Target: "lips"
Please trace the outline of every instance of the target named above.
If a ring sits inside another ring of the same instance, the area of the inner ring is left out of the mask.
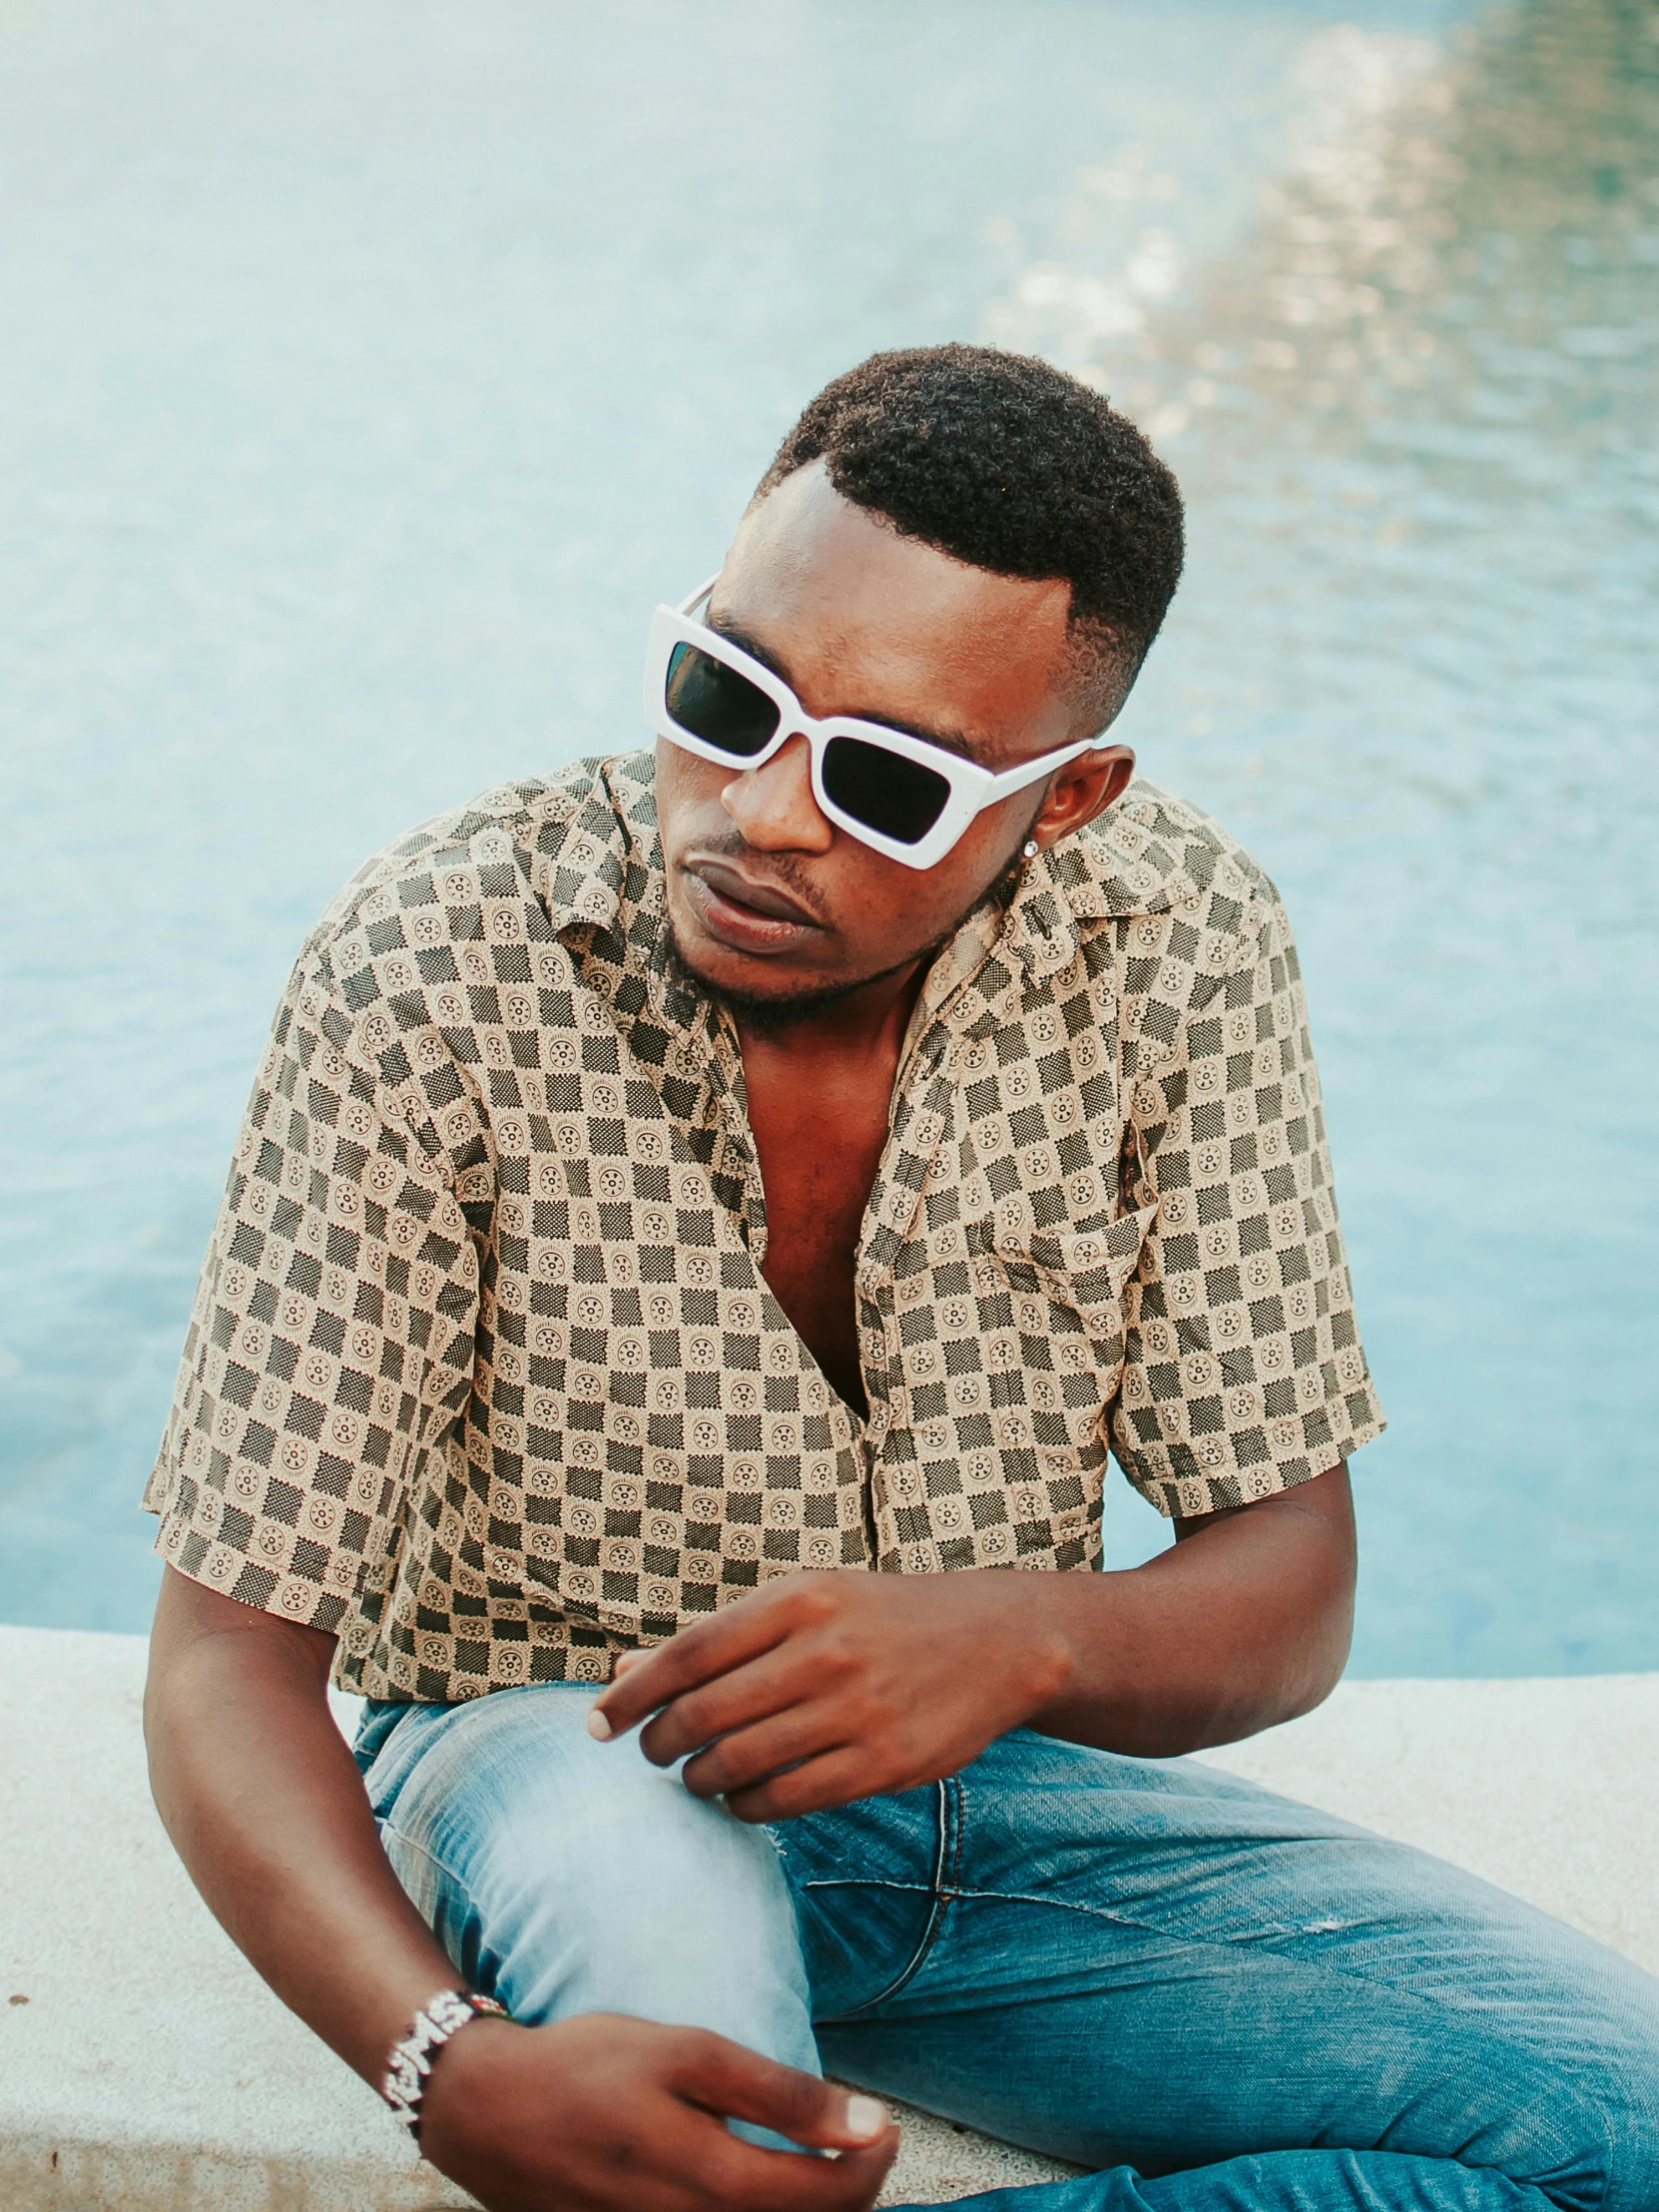
[[[711,858],[698,857],[687,862],[683,878],[689,903],[704,932],[729,950],[763,958],[792,953],[822,934],[823,926],[803,904],[775,885],[754,882],[736,868]]]
[[[728,905],[801,926],[818,927],[817,917],[803,904],[776,887],[754,882],[733,867],[711,860],[691,862],[689,871]]]

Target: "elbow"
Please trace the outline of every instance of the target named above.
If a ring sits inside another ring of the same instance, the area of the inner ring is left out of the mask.
[[[1195,1716],[1184,1741],[1161,1748],[1150,1756],[1170,1756],[1236,1742],[1310,1714],[1326,1701],[1343,1677],[1351,1651],[1354,1616],[1353,1583],[1349,1580],[1312,1622],[1300,1622],[1290,1637],[1261,1651],[1259,1667],[1243,1671],[1255,1674],[1254,1693],[1230,1698]]]
[[[1342,1678],[1351,1654],[1355,1618],[1358,1560],[1352,1512],[1344,1473],[1331,1501],[1344,1507],[1319,1531],[1325,1540],[1309,1560],[1304,1587],[1315,1600],[1288,1618],[1276,1672],[1277,1709],[1256,1724],[1266,1727],[1302,1717],[1323,1705]],[[1330,1475],[1317,1487],[1323,1488],[1338,1478]]]
[[[1316,1710],[1326,1702],[1340,1681],[1345,1670],[1348,1652],[1346,1641],[1340,1652],[1328,1663],[1308,1672],[1286,1700],[1284,1707],[1267,1725],[1275,1725],[1300,1718]]]
[[[1303,1717],[1325,1703],[1344,1675],[1351,1651],[1354,1621],[1354,1586],[1351,1578],[1326,1612],[1285,1678],[1283,1707],[1266,1726]]]

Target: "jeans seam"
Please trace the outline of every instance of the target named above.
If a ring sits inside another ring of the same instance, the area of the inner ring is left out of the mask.
[[[954,1778],[937,1783],[938,1837],[935,1849],[933,1879],[925,1894],[931,1897],[930,1911],[911,1957],[894,1979],[865,2003],[821,2024],[833,2025],[867,2016],[898,1993],[913,1978],[936,1939],[947,1898],[941,1884],[951,1833],[946,1794]],[[869,1884],[855,1886],[921,1890],[922,1884]]]
[[[388,1834],[407,1849],[416,1854],[448,1882],[464,1890],[465,1886],[461,1877],[445,1862],[425,1846],[398,1829],[392,1819],[388,1818],[378,1822],[383,1846]]]
[[[838,1889],[881,1890],[929,1895],[933,1893],[930,1885],[922,1883],[900,1883],[871,1878],[845,1877],[841,1878],[807,1878],[798,1885],[803,1891],[833,1888]]]
[[[947,1778],[941,1786],[941,1826],[944,1820],[944,1804],[946,1792],[953,1801],[954,1817],[950,1824],[948,1884],[942,1881],[943,1868],[941,1863],[941,1889],[951,1895],[959,1894],[959,1878],[965,1838],[966,1804],[965,1792],[959,1774]],[[941,1862],[945,1854],[941,1850]]]

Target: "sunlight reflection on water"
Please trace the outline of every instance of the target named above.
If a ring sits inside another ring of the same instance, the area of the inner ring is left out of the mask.
[[[1116,393],[1159,430],[1201,517],[1193,580],[1136,707],[1139,729],[1185,730],[1166,774],[1239,828],[1282,881],[1301,929],[1371,1347],[1394,1429],[1367,1458],[1372,1591],[1387,1587],[1388,1621],[1364,1621],[1361,1660],[1511,1668],[1655,1664],[1652,1539],[1659,1528],[1646,1400],[1653,1345],[1654,1080],[1659,1071],[1655,596],[1659,509],[1659,16],[1633,0],[1538,0],[1474,24],[1449,46],[1336,26],[1308,42],[1297,69],[1308,104],[1257,221],[1221,253],[1177,272],[1149,227],[1110,276],[1081,253],[1017,280],[992,319],[1004,341],[1052,352]],[[1146,169],[1109,170],[1123,198],[1148,191]]]

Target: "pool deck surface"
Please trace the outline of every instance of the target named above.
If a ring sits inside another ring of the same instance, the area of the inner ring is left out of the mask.
[[[153,1812],[145,1783],[140,1721],[143,1638],[0,1627],[0,1838],[8,1877],[0,1892],[0,2205],[10,2212],[408,2212],[468,2201],[413,2153],[376,2099],[266,1991],[197,1899]],[[1425,1680],[1346,1683],[1318,1714],[1212,1756],[1217,1764],[1449,1859],[1503,1886],[1658,1971],[1659,1674],[1505,1681]],[[883,2202],[938,2202],[1067,2170],[922,2116],[905,2114],[905,2145]]]

